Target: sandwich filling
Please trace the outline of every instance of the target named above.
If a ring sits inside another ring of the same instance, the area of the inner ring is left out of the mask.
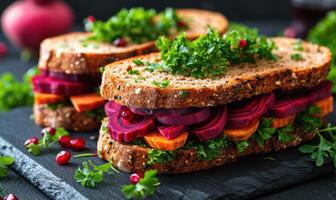
[[[313,88],[305,89],[298,91],[283,92],[279,91],[261,95],[228,104],[211,107],[197,108],[196,107],[181,109],[153,109],[129,108],[118,104],[113,101],[108,102],[105,106],[105,112],[108,118],[106,127],[103,127],[113,140],[122,143],[145,146],[149,148],[164,151],[173,151],[183,148],[192,148],[200,144],[212,141],[220,141],[221,144],[235,144],[239,152],[246,150],[250,141],[255,141],[261,148],[265,142],[275,135],[280,142],[286,143],[291,142],[294,138],[292,134],[298,129],[303,132],[310,133],[316,131],[322,124],[321,119],[327,116],[333,109],[332,85],[330,81],[325,81]],[[223,148],[227,145],[222,145]]]

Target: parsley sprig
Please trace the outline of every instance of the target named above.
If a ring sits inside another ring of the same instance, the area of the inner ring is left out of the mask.
[[[156,178],[157,172],[156,170],[149,170],[145,172],[144,177],[145,178],[140,179],[140,180],[137,184],[133,184],[125,185],[122,187],[122,191],[127,199],[132,199],[130,198],[138,199],[142,199],[146,197],[147,196],[154,194],[154,193],[156,190],[156,189],[160,184],[159,180]]]
[[[294,137],[292,134],[294,130],[293,126],[291,125],[293,124],[290,124],[286,126],[278,129],[276,131],[278,135],[278,140],[281,142],[285,143],[293,141]]]
[[[320,113],[320,108],[316,106],[312,105],[314,106],[310,106],[306,111],[302,112],[297,115],[295,123],[299,126],[302,131],[309,132],[316,131],[322,124],[321,119],[317,117],[314,117],[314,114],[316,114]]]
[[[238,153],[241,153],[247,150],[249,146],[250,145],[248,141],[238,141],[240,142],[235,142],[235,143]]]
[[[189,149],[194,149],[196,150],[198,159],[203,160],[210,160],[218,156],[223,148],[228,147],[230,144],[227,138],[223,137],[221,138],[219,138],[211,139],[205,142],[198,143],[194,143],[191,141],[190,141],[186,144],[184,148]]]
[[[327,128],[316,131],[316,133],[319,137],[319,143],[315,145],[304,145],[299,148],[299,151],[306,154],[311,154],[311,159],[315,161],[316,166],[321,166],[325,163],[325,159],[330,158],[333,160],[333,163],[336,169],[336,135],[335,130],[336,132],[336,127],[331,127],[330,123]],[[327,133],[327,136],[323,136],[323,133]]]
[[[1,179],[7,176],[8,174],[8,166],[12,165],[14,163],[15,159],[13,157],[7,156],[0,156],[0,179]]]
[[[76,182],[81,183],[82,187],[95,188],[97,184],[103,181],[104,174],[106,173],[110,175],[113,174],[112,170],[115,172],[119,173],[112,165],[111,163],[106,163],[102,165],[97,166],[90,160],[89,160],[82,163],[83,168],[77,168],[75,172],[74,179],[75,177]]]
[[[215,77],[216,76],[225,74],[227,67],[231,64],[237,64],[245,62],[254,63],[258,57],[270,60],[276,60],[276,56],[271,52],[276,48],[275,43],[267,39],[266,37],[258,35],[257,31],[253,29],[235,29],[229,32],[222,37],[220,34],[211,28],[209,28],[208,33],[205,35],[193,41],[189,41],[183,33],[179,35],[176,39],[172,41],[164,36],[160,37],[156,42],[157,47],[161,53],[161,61],[152,63],[148,62],[141,62],[137,59],[134,63],[138,65],[145,65],[148,67],[145,69],[151,72],[155,70],[167,72],[176,75],[191,76],[197,78]],[[242,48],[239,44],[241,40],[245,40],[248,44]]]
[[[272,118],[262,118],[259,126],[257,132],[253,134],[252,139],[253,140],[257,142],[260,147],[263,147],[265,142],[271,138],[274,134],[276,131],[276,129],[271,127],[272,123]]]
[[[167,35],[174,34],[178,31],[182,29],[183,27],[178,26],[178,22],[181,21],[178,17],[175,10],[171,8],[167,8],[165,11],[158,13],[159,17],[154,20],[154,18],[157,14],[156,10],[150,9],[145,9],[141,7],[135,7],[137,8],[126,9],[122,9],[108,20],[106,21],[97,20],[93,22],[86,20],[86,24],[85,27],[88,27],[90,32],[92,32],[92,36],[88,39],[103,42],[113,42],[119,38],[124,38],[136,43],[140,43],[148,41],[157,39],[161,35]]]
[[[156,149],[151,149],[149,150],[148,151],[148,158],[147,163],[148,165],[152,165],[156,163],[160,163],[163,164],[172,160],[173,160],[175,155],[176,151],[164,151]]]
[[[54,143],[58,142],[59,137],[65,135],[69,135],[69,133],[63,128],[60,127],[56,128],[56,131],[54,135],[52,135],[46,130],[43,135],[43,139],[39,140],[38,144],[30,143],[32,144],[27,145],[27,147],[26,147],[28,152],[36,156],[41,154],[42,150],[50,148]]]

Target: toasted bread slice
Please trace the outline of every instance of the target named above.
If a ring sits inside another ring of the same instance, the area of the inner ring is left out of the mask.
[[[71,74],[98,73],[100,67],[117,60],[127,58],[133,56],[155,51],[156,50],[154,41],[152,41],[140,44],[130,44],[125,47],[117,47],[110,43],[105,43],[85,40],[91,33],[76,32],[46,39],[41,43],[40,54],[39,67],[44,69]],[[214,27],[219,33],[224,33],[228,26],[228,21],[222,14],[214,12],[194,9],[178,9],[177,14],[187,21],[188,27],[186,34],[189,39],[194,39],[207,32],[208,26]]]
[[[97,148],[97,152],[102,159],[109,161],[118,169],[127,172],[142,172],[146,170],[153,169],[158,170],[158,173],[184,173],[202,170],[226,164],[237,160],[237,158],[253,154],[266,153],[277,151],[296,146],[314,138],[315,133],[307,133],[297,130],[292,134],[294,138],[293,141],[285,143],[279,141],[276,135],[265,143],[263,148],[259,147],[256,142],[250,141],[250,144],[247,150],[242,153],[238,153],[236,146],[231,146],[222,150],[218,157],[211,160],[201,160],[197,158],[197,154],[196,150],[184,149],[177,150],[173,160],[163,164],[157,163],[151,166],[147,166],[149,148],[130,144],[123,144],[115,141],[111,138],[109,133],[101,128]],[[102,127],[106,126],[106,119],[103,123]]]
[[[102,123],[98,120],[86,115],[84,112],[77,112],[73,106],[64,106],[54,109],[50,109],[45,103],[40,105],[34,105],[34,119],[36,124],[45,127],[62,127],[67,130],[76,131],[84,131],[97,130]]]
[[[101,95],[108,100],[113,100],[120,104],[130,107],[146,108],[150,109],[169,108],[204,107],[225,104],[260,94],[268,93],[277,89],[284,90],[288,90],[311,87],[318,84],[325,79],[328,73],[331,61],[331,53],[328,48],[305,42],[303,42],[302,60],[296,61],[291,59],[291,56],[294,52],[293,45],[297,40],[285,38],[272,38],[278,47],[273,53],[278,57],[278,61],[261,60],[257,60],[255,64],[250,64],[246,63],[228,67],[226,74],[216,79],[209,78],[203,79],[199,79],[155,71],[151,72],[145,70],[146,66],[137,66],[131,62],[136,59],[152,62],[160,60],[160,54],[156,53],[140,56],[112,63],[106,66],[103,75],[101,89]],[[170,81],[168,87],[164,88],[160,88],[152,85],[153,80],[160,82],[166,79]],[[129,69],[139,70],[142,79],[139,79],[139,75],[132,75],[127,73]]]

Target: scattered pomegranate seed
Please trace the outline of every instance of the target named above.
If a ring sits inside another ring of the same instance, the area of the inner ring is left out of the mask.
[[[8,194],[10,195],[6,195],[3,199],[4,200],[18,200],[18,198],[13,194]]]
[[[4,55],[7,53],[7,49],[6,45],[2,42],[0,42],[0,57],[6,56]]]
[[[91,16],[88,16],[87,18],[88,22],[92,23],[96,20],[95,17]]]
[[[121,38],[117,38],[113,43],[114,45],[119,47],[123,47],[127,45],[127,41],[125,39]]]
[[[72,139],[70,140],[71,146],[74,150],[82,150],[85,146],[85,140],[81,138],[74,138],[76,139]]]
[[[247,45],[247,41],[245,39],[241,39],[239,42],[240,49],[241,48],[245,48]]]
[[[71,156],[70,152],[66,151],[62,151],[58,153],[56,157],[56,160],[57,164],[62,165],[66,164],[70,161],[71,157]]]
[[[58,140],[59,144],[64,148],[71,148],[71,146],[72,146],[70,142],[71,140],[70,136],[66,135],[62,135],[64,136],[60,136]]]
[[[181,27],[186,27],[186,23],[183,21],[178,21],[178,26]]]
[[[48,127],[41,130],[43,131],[41,131],[42,137],[46,131],[47,132],[51,135],[55,135],[56,131],[56,129],[52,127]]]
[[[137,184],[143,177],[144,176],[143,173],[134,173],[130,175],[130,182],[133,184]]]
[[[29,139],[25,141],[24,145],[27,146],[28,146],[28,145],[33,143],[37,145],[39,141],[37,137],[33,137],[29,138]]]
[[[296,33],[295,29],[293,27],[289,27],[285,29],[284,32],[284,36],[286,37],[295,38],[297,34]]]

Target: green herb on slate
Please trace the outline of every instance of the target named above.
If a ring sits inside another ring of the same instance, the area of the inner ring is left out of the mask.
[[[14,163],[15,159],[13,157],[7,156],[0,156],[0,179],[1,179],[7,176],[8,174],[8,166],[12,165]]]
[[[160,184],[160,183],[156,176],[157,176],[157,171],[155,170],[149,170],[145,172],[144,177],[145,178],[140,179],[138,183],[134,184],[125,185],[122,187],[122,191],[124,194],[126,199],[142,199],[155,193],[156,189]]]
[[[114,174],[113,173],[112,170],[118,173],[119,173],[112,165],[111,163],[106,163],[102,165],[96,165],[90,160],[89,160],[82,163],[83,168],[79,167],[77,168],[75,172],[74,179],[84,187],[93,188],[95,188],[97,184],[102,182],[104,177],[105,172],[106,173],[110,175]]]

